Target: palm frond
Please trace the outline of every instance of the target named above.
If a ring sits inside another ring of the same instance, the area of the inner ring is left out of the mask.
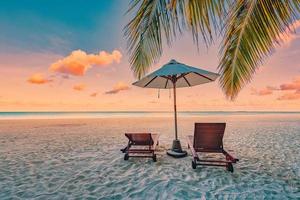
[[[136,14],[132,20],[125,26],[125,32],[124,34],[127,40],[128,44],[128,49],[130,56],[130,63],[135,75],[139,78],[144,75],[148,71],[150,66],[157,61],[161,57],[162,51],[162,32],[165,36],[167,38],[167,42],[171,42],[174,35],[177,25],[174,21],[173,15],[168,11],[167,4],[165,0],[134,0],[129,10],[133,10],[135,7],[139,7]]]
[[[124,33],[128,43],[128,51],[130,56],[129,60],[133,71],[136,77],[141,78],[146,73],[147,73],[152,64],[158,61],[162,54],[162,45],[165,40],[168,45],[171,45],[174,39],[179,34],[184,30],[190,30],[192,33],[194,41],[198,44],[200,34],[208,46],[212,40],[212,30],[218,28],[217,24],[222,22],[221,15],[225,13],[226,4],[228,0],[132,0],[129,12],[137,10],[134,17],[124,28],[125,32]]]
[[[274,49],[275,42],[278,41],[289,25],[295,20],[298,13],[299,13],[300,1],[298,0],[283,1],[279,0],[238,0],[232,9],[225,28],[225,34],[220,52],[222,56],[219,66],[219,71],[221,75],[220,84],[227,97],[233,100],[239,92],[251,79],[257,68]]]
[[[173,6],[173,9],[179,10],[182,17],[183,23],[187,30],[191,31],[193,38],[194,42],[198,45],[199,40],[199,36],[201,36],[207,46],[213,41],[213,31],[218,32],[224,22],[223,18],[224,19],[227,13],[228,6],[230,5],[230,0],[172,0],[177,2]]]

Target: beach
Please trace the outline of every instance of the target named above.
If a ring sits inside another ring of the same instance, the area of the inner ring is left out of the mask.
[[[0,120],[0,199],[146,199],[300,199],[300,114],[222,114],[202,115],[179,115],[178,122],[179,135],[183,148],[187,150],[186,135],[193,135],[195,122],[227,122],[224,138],[224,148],[232,151],[240,160],[234,167],[234,173],[230,173],[223,168],[198,166],[195,171],[191,166],[191,153],[187,158],[175,159],[166,155],[166,151],[171,145],[174,135],[174,124],[172,115],[162,115],[150,116],[141,114],[133,117],[127,116],[108,116],[93,118],[84,117],[52,119],[6,119]],[[124,132],[151,132],[160,134],[160,142],[157,154],[157,163],[151,159],[131,158],[127,161],[122,160],[124,155],[119,151],[127,144]]]

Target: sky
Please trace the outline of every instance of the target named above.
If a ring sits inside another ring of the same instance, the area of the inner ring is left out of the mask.
[[[1,27],[0,40],[0,111],[171,111],[173,108],[171,91],[167,90],[147,89],[139,88],[131,85],[136,80],[130,68],[126,46],[126,41],[123,35],[123,28],[130,19],[125,13],[128,8],[129,0],[77,0],[71,1],[49,0],[40,1],[36,0],[11,0],[0,2],[0,23]],[[273,54],[262,64],[252,80],[240,93],[235,101],[227,100],[219,86],[218,81],[189,88],[182,88],[177,91],[177,103],[179,111],[300,111],[300,64],[299,60],[300,50],[300,20],[293,24],[297,31],[289,33],[282,45],[277,47]],[[189,33],[185,33],[182,37],[178,38],[171,48],[165,46],[162,58],[152,67],[151,71],[157,69],[171,59],[210,71],[217,72],[219,56],[218,51],[220,44],[218,38],[213,45],[207,49],[202,41],[198,51]]]

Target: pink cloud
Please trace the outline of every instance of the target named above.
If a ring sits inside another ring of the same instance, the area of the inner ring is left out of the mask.
[[[283,95],[279,97],[278,96],[278,100],[295,100],[300,99],[300,91],[296,91],[295,93],[288,93]]]
[[[90,94],[90,97],[96,97],[98,93],[95,92],[95,93]]]
[[[289,83],[281,84],[280,87],[281,90],[300,90],[300,77],[295,78],[291,83]]]
[[[299,99],[300,95],[300,76],[295,78],[290,82],[288,83],[284,83],[279,86],[279,88],[270,86],[268,86],[265,88],[260,90],[252,89],[252,93],[250,94],[254,95],[263,96],[273,94],[273,91],[295,91],[292,93],[288,93],[284,94],[277,98],[279,100],[290,100]]]
[[[260,90],[252,89],[252,90],[251,94],[254,95],[262,96],[269,95],[273,94],[273,91],[281,91],[283,94],[276,99],[279,100],[296,100],[300,99],[300,76],[295,78],[290,82],[288,83],[284,83],[279,86],[279,88],[270,86],[268,86],[265,88]],[[283,93],[286,91],[293,91],[295,92]]]
[[[269,95],[273,94],[273,89],[274,91],[273,87],[267,87],[265,88],[260,90],[252,89],[252,93],[251,93],[252,95],[263,96]]]
[[[45,78],[43,74],[39,73],[36,73],[32,75],[27,79],[27,83],[28,82],[32,84],[44,84],[50,82],[54,81],[53,80]]]
[[[126,83],[120,82],[118,83],[114,86],[112,90],[106,91],[105,94],[115,94],[121,91],[128,90],[130,89],[128,85]]]
[[[70,78],[69,75],[62,75],[61,78],[64,79],[69,79]]]
[[[83,76],[86,72],[89,69],[94,65],[101,66],[105,66],[115,62],[119,63],[122,57],[121,51],[115,50],[111,53],[107,53],[106,51],[101,51],[97,54],[88,54],[85,52],[81,50],[77,50],[72,52],[71,53],[71,54],[66,57],[55,62],[50,66],[49,70],[53,72],[68,74],[76,76]]]
[[[282,91],[295,91],[293,92],[286,93],[277,98],[279,100],[295,100],[300,99],[300,76],[295,78],[289,83],[287,83],[281,84],[279,89]]]
[[[77,91],[81,91],[85,90],[86,86],[86,85],[82,83],[80,84],[75,85],[74,84],[73,89]]]

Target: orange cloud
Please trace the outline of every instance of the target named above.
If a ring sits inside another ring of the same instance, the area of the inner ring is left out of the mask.
[[[74,90],[79,91],[83,91],[86,87],[86,85],[84,84],[76,84],[78,85],[74,85],[73,88]]]
[[[252,89],[252,93],[250,94],[254,95],[263,96],[274,94],[273,93],[274,88],[272,87],[267,87],[265,88],[260,90]]]
[[[81,50],[77,50],[72,52],[71,53],[71,54],[64,58],[57,61],[50,66],[49,70],[53,72],[68,74],[76,76],[83,76],[89,68],[90,68],[94,65],[100,66],[104,66],[110,64],[114,62],[119,63],[122,57],[121,51],[115,50],[111,53],[108,53],[104,51],[101,51],[97,54],[88,54],[85,52]]]
[[[283,95],[278,98],[278,100],[295,100],[300,99],[300,91],[299,90],[294,93],[288,93]]]
[[[300,90],[300,77],[298,77],[294,79],[291,83],[281,84],[280,87],[281,90]]]
[[[295,92],[285,93],[283,94],[276,99],[279,100],[293,100],[300,99],[300,76],[299,76],[295,78],[289,83],[284,83],[279,86],[279,88],[277,87],[268,86],[265,88],[261,90],[252,89],[252,95],[256,95],[261,96],[273,94],[273,91],[282,91],[280,92],[289,91],[293,91]]]
[[[114,86],[112,90],[106,91],[105,94],[115,94],[119,92],[124,90],[128,90],[130,89],[128,85],[126,83],[120,82],[118,83]]]
[[[95,93],[90,94],[91,97],[96,97],[98,93],[95,92]]]
[[[69,75],[62,75],[62,77],[60,78],[65,79],[69,79],[70,78]]]
[[[277,98],[279,100],[293,100],[300,99],[300,76],[295,78],[294,78],[292,82],[288,83],[281,84],[277,90],[286,91],[293,91],[295,92],[286,93]]]
[[[50,79],[46,79],[43,74],[39,73],[36,73],[34,74],[26,80],[29,81],[27,82],[34,84],[43,84],[54,81]]]

